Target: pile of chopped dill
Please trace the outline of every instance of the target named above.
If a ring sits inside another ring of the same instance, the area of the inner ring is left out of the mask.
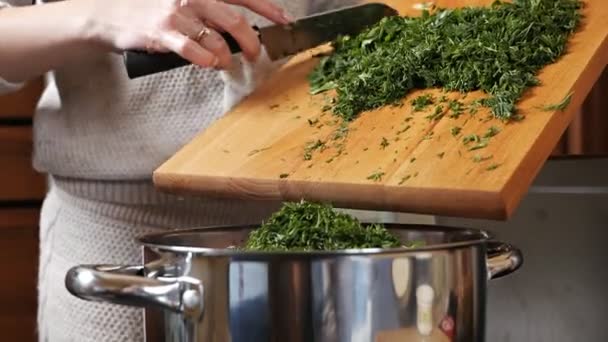
[[[545,66],[554,62],[563,54],[569,37],[577,28],[581,18],[580,9],[582,5],[581,0],[515,0],[511,3],[498,1],[487,7],[468,7],[456,9],[438,9],[431,12],[425,10],[420,17],[389,17],[356,36],[344,36],[333,42],[334,52],[329,56],[324,57],[309,77],[312,94],[335,89],[337,94],[333,109],[334,113],[347,121],[353,120],[360,112],[399,102],[410,90],[440,87],[448,91],[470,92],[476,90],[484,90],[489,96],[481,104],[490,108],[494,116],[501,119],[512,119],[516,114],[516,104],[526,89],[539,84],[536,74]]]
[[[298,203],[285,203],[282,208],[271,216],[267,222],[251,232],[243,250],[270,251],[305,251],[336,250],[368,248],[414,247],[416,244],[406,246],[380,224],[373,224],[365,226],[355,218],[345,213],[338,212],[329,205],[303,201]]]

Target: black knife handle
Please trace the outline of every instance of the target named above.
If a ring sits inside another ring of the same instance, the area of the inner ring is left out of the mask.
[[[128,50],[123,53],[125,65],[128,77],[132,79],[166,71],[191,64],[191,62],[172,52],[170,53],[149,53],[144,51],[134,50]],[[232,54],[241,52],[241,48],[237,41],[228,33],[221,33],[221,35],[225,40]],[[254,27],[254,31],[259,32],[258,27]]]

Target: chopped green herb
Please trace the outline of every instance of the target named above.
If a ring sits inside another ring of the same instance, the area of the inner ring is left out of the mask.
[[[469,148],[469,151],[472,151],[482,149],[486,147],[487,147],[488,144],[486,140],[482,140],[475,145]]]
[[[463,103],[458,101],[459,100],[450,100],[448,103],[448,107],[452,113],[448,116],[451,118],[458,118],[464,111],[464,105]]]
[[[434,111],[430,116],[429,114],[426,118],[430,120],[440,120],[444,115],[444,109],[442,105],[437,105],[439,106],[436,106]]]
[[[286,178],[290,175],[287,173],[283,173],[279,175],[279,178],[284,179],[282,178]]]
[[[313,126],[317,124],[318,122],[319,124],[319,119],[317,118],[313,119],[308,119],[308,122],[310,126]]]
[[[485,161],[490,159],[494,157],[492,155],[486,156],[485,157],[478,155],[476,155],[472,158],[473,162],[477,163]]]
[[[478,111],[478,109],[481,104],[481,99],[477,99],[477,100],[472,101],[470,105],[469,106],[469,112],[471,115],[475,115]]]
[[[462,141],[464,145],[467,145],[472,142],[480,142],[480,140],[479,136],[475,134],[470,134],[472,135],[465,136]]]
[[[410,124],[409,126],[408,124],[407,126],[400,130],[395,133],[398,135],[405,132],[411,128]]]
[[[485,169],[488,171],[491,171],[496,169],[502,164],[493,164],[491,165]]]
[[[446,152],[440,152],[442,153],[438,153],[437,156],[441,159],[444,157],[445,153]]]
[[[448,100],[447,96],[443,95],[442,95],[439,100],[440,103],[444,103],[448,101]]]
[[[550,105],[543,106],[543,110],[548,111],[562,111],[567,108],[571,101],[573,94],[574,93],[569,93],[563,100],[558,103]]]
[[[410,159],[410,163],[411,163],[415,162],[416,158],[414,157]]]
[[[493,137],[499,133],[501,131],[500,128],[499,128],[495,126],[490,126],[484,136],[484,138],[489,138]]]
[[[417,97],[411,102],[414,112],[416,112],[423,111],[427,106],[432,104],[434,103],[434,99],[432,95],[430,94],[426,94]]]
[[[386,138],[384,137],[382,137],[382,140],[380,144],[381,148],[384,149],[390,145],[390,144]]]
[[[451,131],[452,136],[456,136],[461,132],[461,128],[457,126],[450,128],[450,133]]]
[[[466,7],[455,9],[438,9],[432,13],[426,11],[419,17],[390,16],[355,36],[342,36],[333,43],[333,54],[322,58],[309,77],[311,94],[335,89],[337,98],[333,108],[334,113],[348,121],[352,120],[362,112],[400,101],[411,90],[441,87],[445,90],[465,93],[481,89],[491,96],[483,101],[483,105],[491,109],[493,116],[502,119],[509,119],[516,114],[516,104],[526,89],[539,84],[537,73],[545,66],[553,63],[565,53],[567,41],[580,24],[582,0],[514,0],[513,2],[497,1],[486,7]]]
[[[369,180],[377,181],[381,181],[382,178],[385,174],[385,172],[380,171],[376,171],[366,178]]]
[[[312,158],[312,154],[317,150],[322,151],[326,149],[326,144],[325,142],[320,140],[315,140],[317,141],[310,142],[305,146],[304,153],[304,160],[311,160]]]
[[[432,131],[430,132],[423,137],[422,140],[428,140],[432,139],[432,138],[434,134],[434,132]]]
[[[372,248],[415,248],[425,244],[421,241],[401,241],[381,224],[364,225],[354,217],[333,209],[330,205],[311,203],[302,201],[298,203],[285,203],[281,209],[273,214],[264,224],[250,232],[246,241],[242,248],[247,251],[309,251]]]
[[[343,121],[340,125],[333,133],[332,139],[334,140],[345,139],[349,132],[348,123],[344,122]]]
[[[402,185],[405,182],[411,178],[411,175],[406,175],[408,176],[403,177],[398,184],[398,185]]]

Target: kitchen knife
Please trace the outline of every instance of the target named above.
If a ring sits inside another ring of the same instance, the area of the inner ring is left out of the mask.
[[[369,3],[325,12],[302,18],[290,24],[284,25],[273,25],[260,28],[254,27],[262,44],[266,50],[271,60],[277,60],[320,45],[332,41],[342,35],[353,35],[376,23],[385,17],[397,15],[397,11],[386,5],[378,3]],[[191,63],[174,53],[151,53],[131,50],[124,52],[124,60],[128,76],[132,79],[177,68]],[[221,33],[233,54],[241,51],[240,47],[234,38],[227,33]]]

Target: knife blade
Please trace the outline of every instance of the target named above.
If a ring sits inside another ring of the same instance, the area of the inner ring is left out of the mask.
[[[289,56],[334,40],[339,36],[356,34],[379,21],[384,17],[398,15],[396,10],[384,4],[378,3],[362,4],[325,12],[301,18],[290,24],[284,25],[272,25],[260,28],[254,27],[262,44],[271,60],[277,60]],[[128,77],[132,79],[173,69],[192,64],[175,53],[149,53],[144,51],[130,50],[124,52],[124,61]],[[235,39],[228,33],[221,33],[233,54],[241,52],[241,48]]]

